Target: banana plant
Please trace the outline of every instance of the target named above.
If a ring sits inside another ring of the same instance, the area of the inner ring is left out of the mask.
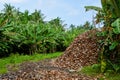
[[[107,65],[110,63],[106,61],[112,61],[114,59],[115,61],[117,57],[113,57],[119,54],[119,52],[117,53],[114,52],[118,51],[119,44],[119,40],[116,39],[118,39],[120,35],[119,28],[119,21],[120,19],[117,18],[120,18],[120,0],[101,0],[102,8],[97,7],[93,6],[89,6],[85,7],[87,11],[88,10],[95,9],[93,10],[98,11],[96,18],[97,18],[96,21],[98,23],[102,21],[104,22],[104,26],[102,30],[103,31],[99,33],[101,34],[105,33],[104,36],[105,37],[107,37],[102,41],[104,42],[100,44],[102,44],[102,48],[100,54],[101,62],[100,60],[101,64],[101,71],[104,72],[108,67]],[[110,58],[111,56],[112,58],[112,59]]]

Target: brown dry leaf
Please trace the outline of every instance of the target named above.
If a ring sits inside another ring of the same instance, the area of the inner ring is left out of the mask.
[[[57,59],[56,58],[55,64],[56,66],[63,67],[71,69],[78,69],[82,66],[85,66],[90,65],[96,63],[97,63],[98,53],[98,46],[97,41],[96,30],[92,30],[88,31],[82,34],[75,38],[75,39],[72,43],[65,51],[63,55]]]

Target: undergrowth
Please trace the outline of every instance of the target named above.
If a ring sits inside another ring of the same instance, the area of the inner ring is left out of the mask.
[[[113,70],[108,70],[104,73],[101,73],[100,68],[100,64],[95,64],[91,66],[86,66],[81,69],[81,71],[79,71],[79,74],[83,74],[89,76],[97,78],[97,80],[120,80],[120,75],[119,77],[120,73],[113,72],[115,71]]]

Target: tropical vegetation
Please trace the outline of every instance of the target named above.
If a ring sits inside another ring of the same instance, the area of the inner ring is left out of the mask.
[[[9,4],[5,4],[3,10],[1,10],[0,15],[0,52],[0,57],[8,56],[12,53],[27,54],[33,54],[37,52],[38,53],[48,53],[60,51],[63,51],[68,47],[75,37],[81,33],[82,33],[89,29],[89,27],[87,28],[82,27],[84,26],[77,26],[77,28],[74,24],[72,28],[66,29],[66,24],[64,24],[62,20],[58,17],[49,21],[44,21],[45,17],[41,12],[40,10],[35,10],[35,11],[31,13],[27,10],[26,10],[23,12],[22,12],[17,8],[14,7]],[[88,26],[90,25],[89,23]]]
[[[120,57],[120,5],[119,7],[120,3],[120,0],[101,0],[102,7],[100,8],[101,7],[91,6],[87,6],[85,7],[87,11],[92,9],[93,11],[93,9],[98,12],[96,16],[96,23],[103,23],[103,28],[102,26],[101,32],[98,33],[98,36],[102,37],[104,39],[100,40],[99,39],[100,47],[99,60],[101,67],[100,66],[101,72],[105,72],[111,70],[112,72],[112,70],[116,73],[120,71],[120,59],[119,61]]]

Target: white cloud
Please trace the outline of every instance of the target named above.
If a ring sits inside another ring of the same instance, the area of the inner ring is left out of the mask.
[[[27,1],[25,0],[0,0],[1,3],[21,3]]]

